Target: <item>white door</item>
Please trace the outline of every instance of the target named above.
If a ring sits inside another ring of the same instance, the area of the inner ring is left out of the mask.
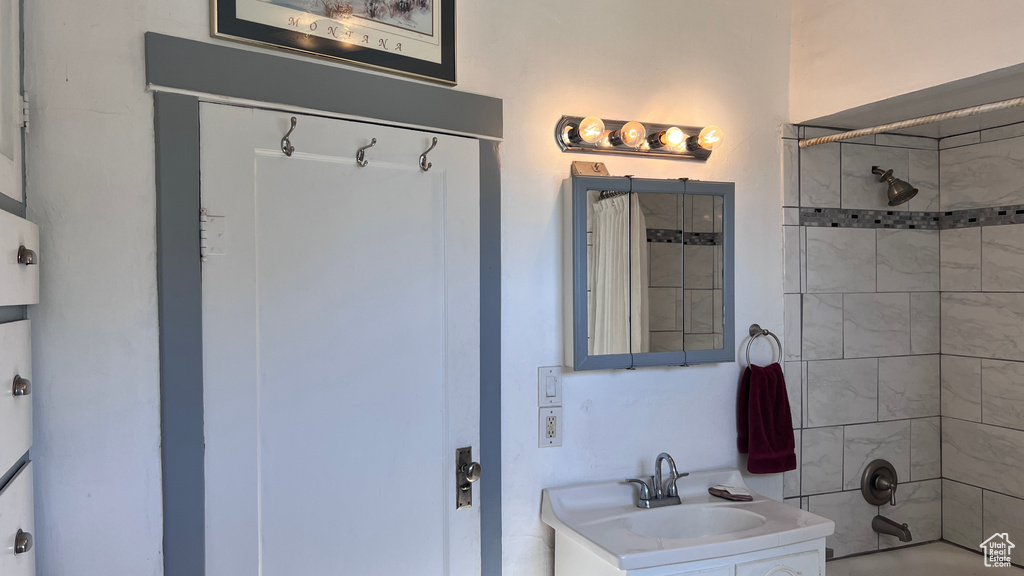
[[[474,507],[456,510],[455,450],[470,445],[479,461],[479,266],[478,147],[474,140],[442,135],[428,157],[433,166],[424,173],[417,160],[435,135],[412,130],[300,115],[290,139],[296,150],[289,158],[279,148],[292,114],[204,103],[201,107],[202,205],[207,214],[208,255],[203,265],[203,325],[206,464],[206,564],[208,576],[377,575],[479,575],[479,491],[474,484]],[[356,151],[375,138],[378,143],[365,151],[366,167],[356,165]]]

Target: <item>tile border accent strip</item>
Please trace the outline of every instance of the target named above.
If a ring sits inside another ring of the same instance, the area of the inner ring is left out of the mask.
[[[700,245],[715,246],[723,244],[723,234],[711,232],[683,232],[679,230],[647,228],[647,241],[650,243],[669,243],[689,245]]]
[[[923,212],[867,210],[836,208],[800,208],[799,225],[810,227],[905,229],[940,230],[1001,225],[1024,224],[1024,204],[1017,205],[938,212]]]

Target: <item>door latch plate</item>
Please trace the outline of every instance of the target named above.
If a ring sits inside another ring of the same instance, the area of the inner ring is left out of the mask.
[[[464,447],[456,449],[456,509],[468,508],[472,507],[472,485],[466,474],[466,467],[472,464],[472,447]]]

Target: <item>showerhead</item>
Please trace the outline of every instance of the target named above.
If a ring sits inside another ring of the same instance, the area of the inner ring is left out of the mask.
[[[905,203],[914,197],[918,193],[917,189],[907,182],[894,177],[891,169],[884,171],[877,166],[872,166],[872,174],[879,175],[879,182],[888,182],[887,197],[889,206],[896,206]]]

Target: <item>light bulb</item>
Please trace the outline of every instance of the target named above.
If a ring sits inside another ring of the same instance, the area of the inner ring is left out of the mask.
[[[686,135],[677,127],[670,127],[651,136],[646,140],[650,148],[660,148],[666,146],[676,150],[686,139]]]
[[[635,148],[640,146],[646,140],[646,129],[640,122],[630,121],[625,124],[619,129],[612,132],[609,137],[609,142],[614,146],[618,146],[623,145]]]
[[[599,147],[609,148],[613,146],[611,142],[611,131],[605,130],[601,134],[596,143]]]
[[[700,147],[710,151],[714,149],[721,144],[723,136],[722,130],[716,126],[712,125],[703,128],[698,135],[698,144]]]
[[[605,129],[604,122],[600,118],[593,116],[589,116],[580,121],[579,126],[574,126],[570,124],[565,126],[562,131],[562,139],[565,144],[578,144],[582,142],[592,143],[597,143]]]
[[[591,143],[597,143],[601,138],[605,130],[605,126],[603,120],[595,116],[588,116],[581,121],[577,130],[581,139],[586,142]]]

